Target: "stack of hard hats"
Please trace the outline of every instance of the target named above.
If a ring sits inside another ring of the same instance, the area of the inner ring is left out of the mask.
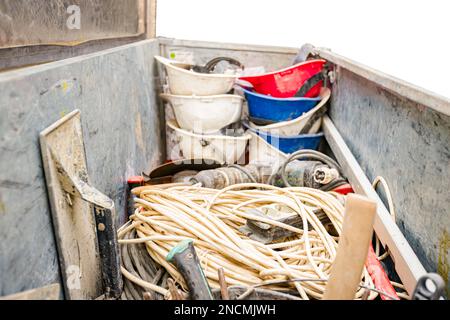
[[[243,122],[244,126],[271,145],[276,147],[285,155],[301,149],[318,149],[323,136],[319,131],[324,107],[330,96],[329,89],[323,87],[325,60],[315,59],[302,62],[285,69],[256,76],[240,77],[239,82],[247,100],[249,116],[249,121]]]
[[[166,71],[169,93],[161,93],[161,97],[171,105],[174,113],[175,119],[167,121],[168,126],[174,130],[178,145],[184,158],[197,159],[212,159],[224,163],[235,163],[243,156],[247,143],[251,136],[244,134],[243,129],[241,135],[236,134],[235,129],[231,135],[225,128],[241,120],[243,99],[240,95],[227,94],[232,88],[237,77],[236,73],[208,73],[195,71],[199,67],[156,56],[157,61],[164,65]],[[205,68],[209,70],[212,66],[207,64]]]

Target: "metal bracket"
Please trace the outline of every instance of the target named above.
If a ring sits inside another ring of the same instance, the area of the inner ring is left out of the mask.
[[[63,190],[68,194],[72,196],[79,197],[92,205],[92,209],[95,217],[98,242],[101,259],[101,264],[103,279],[105,290],[105,295],[109,297],[118,297],[121,293],[122,283],[121,279],[119,253],[116,231],[114,225],[115,210],[114,203],[111,199],[93,187],[88,184],[88,174],[82,169],[79,173],[79,177],[71,176],[64,168],[51,148],[49,149],[57,170],[57,175]]]
[[[116,298],[120,296],[122,288],[122,279],[120,269],[120,257],[115,225],[115,209],[114,202],[108,197],[90,185],[86,163],[79,111],[75,110],[52,125],[41,133],[41,146],[45,172],[49,193],[50,201],[64,283],[65,294],[67,299],[92,299],[103,293],[110,298]]]
[[[328,78],[330,82],[330,84],[331,84],[335,83],[336,79],[336,75],[337,77],[336,73],[335,68],[333,70],[328,72]]]
[[[412,295],[412,300],[439,300],[443,297],[446,285],[443,279],[439,274],[433,273],[428,273],[419,279]],[[430,281],[435,288],[431,288],[427,285]]]

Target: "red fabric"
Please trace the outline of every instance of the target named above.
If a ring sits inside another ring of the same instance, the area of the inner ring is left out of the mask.
[[[346,195],[349,193],[353,193],[354,192],[350,184],[345,184],[343,185],[338,187],[332,190],[333,191],[341,194]]]
[[[398,301],[399,298],[386,273],[374,252],[372,245],[369,248],[367,259],[365,265],[373,281],[376,288],[377,289],[386,293],[393,297],[396,297]],[[386,300],[390,300],[390,298],[380,294],[381,299]]]

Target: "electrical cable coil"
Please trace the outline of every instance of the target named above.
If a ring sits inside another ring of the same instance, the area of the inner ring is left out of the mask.
[[[130,217],[131,221],[119,230],[119,243],[124,244],[144,243],[150,257],[165,269],[180,287],[182,291],[187,292],[185,281],[175,267],[165,260],[168,252],[182,240],[193,239],[195,248],[210,286],[214,289],[220,288],[217,270],[223,267],[227,286],[264,286],[268,289],[296,295],[303,299],[321,299],[336,253],[338,237],[330,235],[312,210],[320,208],[328,217],[339,235],[342,229],[344,206],[336,193],[301,187],[280,188],[255,182],[230,186],[221,190],[210,189],[197,186],[154,186],[140,187],[133,190],[136,197],[134,214]],[[264,244],[247,237],[238,229],[246,224],[247,219],[256,220],[295,232],[295,235],[270,244]],[[247,210],[275,204],[288,207],[302,217],[303,227],[297,228],[271,219],[249,214]],[[367,288],[375,288],[368,271],[364,269],[361,279],[361,286],[355,294],[355,299],[362,299]],[[159,287],[153,283],[147,285],[146,281],[138,283],[167,297],[168,292],[166,288]],[[121,268],[125,277],[136,284],[137,276],[131,277],[127,269]],[[379,294],[371,289],[367,299],[374,299]],[[123,238],[131,230],[135,230],[135,238]],[[305,279],[303,282],[289,281],[297,278]]]

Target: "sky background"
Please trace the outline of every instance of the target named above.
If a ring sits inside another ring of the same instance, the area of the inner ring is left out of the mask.
[[[330,48],[335,52],[379,70],[450,98],[450,49],[450,0],[431,0],[425,1],[407,0],[333,0],[310,1],[298,0],[159,0],[157,10],[157,35],[184,39],[297,47],[309,42],[315,46]]]

